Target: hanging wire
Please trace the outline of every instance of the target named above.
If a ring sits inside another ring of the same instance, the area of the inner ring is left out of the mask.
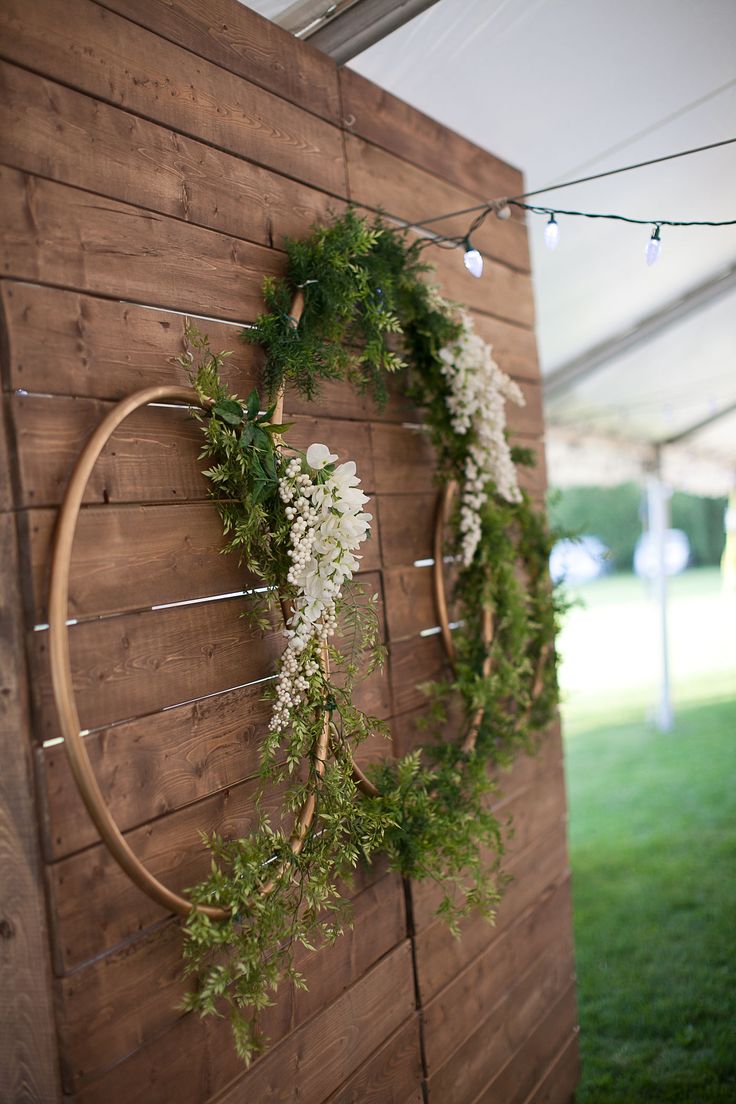
[[[484,218],[493,211],[513,203],[518,206],[525,200],[541,194],[605,178],[660,163],[736,143],[736,137],[732,138],[633,164],[530,191],[513,197],[501,198],[443,214],[408,225],[406,229],[420,229],[439,221],[443,221],[450,218],[482,211]],[[638,220],[644,223],[656,223],[667,225],[663,220]],[[704,225],[733,225],[736,219],[723,223],[708,223]],[[682,221],[671,225],[703,225],[703,223],[692,223]],[[615,216],[587,216],[591,217],[617,217]],[[573,214],[583,214],[578,211]]]

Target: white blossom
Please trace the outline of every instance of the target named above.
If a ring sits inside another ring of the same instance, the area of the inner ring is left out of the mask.
[[[287,728],[292,710],[304,700],[311,679],[320,669],[309,644],[326,641],[336,628],[336,611],[342,587],[358,568],[360,557],[354,554],[370,530],[371,515],[362,510],[367,498],[361,491],[355,463],[351,461],[332,468],[338,457],[323,444],[314,442],[306,452],[306,466],[296,457],[281,466],[278,490],[291,526],[289,556],[291,563],[287,579],[296,592],[292,614],[285,630],[287,646],[281,660],[277,679],[276,698],[270,724],[271,731],[280,732]]]
[[[500,369],[493,359],[491,347],[473,330],[472,321],[464,312],[460,316],[462,331],[457,341],[441,349],[442,371],[449,388],[447,403],[454,432],[472,436],[466,459],[460,508],[460,522],[462,561],[467,566],[472,562],[481,536],[480,513],[492,489],[509,502],[518,502],[522,498],[506,435],[505,401],[509,400],[524,406],[524,398],[517,384]]]

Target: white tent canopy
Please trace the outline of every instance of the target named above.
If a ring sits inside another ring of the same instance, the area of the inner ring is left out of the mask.
[[[736,136],[736,6],[732,0],[709,0],[709,4],[585,0],[440,0],[387,7],[424,10],[351,61],[352,68],[523,170],[532,189]],[[560,247],[550,254],[542,243],[543,220],[532,216],[530,223],[541,360],[545,381],[551,480],[563,484],[619,470],[624,479],[644,474],[659,457],[668,478],[684,489],[719,495],[736,484],[736,228],[662,229],[662,259],[650,269],[643,263],[648,227],[560,217]],[[646,218],[727,219],[736,217],[736,144],[539,197],[543,204]],[[334,6],[265,0],[252,5],[271,17],[306,27],[305,19]],[[345,18],[375,11],[377,28],[383,0],[355,0],[336,5]]]

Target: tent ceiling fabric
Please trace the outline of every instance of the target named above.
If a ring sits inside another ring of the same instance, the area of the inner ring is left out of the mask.
[[[442,0],[351,61],[350,67],[523,170],[530,189],[730,138],[736,134],[736,5],[732,0],[682,1],[590,0]],[[560,244],[553,254],[542,244],[543,219],[531,216],[529,222],[536,297],[538,338],[543,371],[547,375],[629,329],[736,263],[736,228],[663,229],[661,260],[649,269],[643,261],[648,227],[560,217]],[[616,438],[632,459],[641,452],[626,442],[658,443],[734,404],[736,395],[736,292],[731,291],[616,357],[547,405],[551,442],[557,432],[604,443]],[[537,203],[646,218],[725,219],[736,218],[736,144],[539,197]],[[713,494],[736,477],[736,413],[665,451],[703,458],[713,472]],[[570,450],[549,448],[552,478],[566,482],[574,474],[554,461]],[[687,480],[688,462],[670,466],[682,486]]]

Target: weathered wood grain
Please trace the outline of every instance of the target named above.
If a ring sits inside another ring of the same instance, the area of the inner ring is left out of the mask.
[[[2,895],[0,906],[0,1095],[6,1100],[26,1104],[42,1101],[52,1104],[59,1099],[57,1046],[51,995],[50,958],[42,864],[39,847],[26,676],[23,658],[23,632],[17,580],[19,569],[14,513],[4,512],[0,514],[0,749],[3,765],[0,775],[0,867],[2,871]]]
[[[3,276],[64,287],[122,299],[238,321],[254,317],[262,308],[261,287],[264,275],[281,275],[285,266],[285,254],[111,199],[99,198],[85,191],[0,167],[0,189],[5,197],[0,213],[0,270]]]
[[[513,879],[507,887],[493,927],[478,917],[471,917],[461,923],[461,939],[454,939],[443,920],[436,920],[418,931],[416,939],[417,975],[423,1003],[427,1003],[435,994],[474,959],[505,926],[532,904],[550,887],[564,880],[568,875],[565,827],[551,825],[534,844],[505,864],[504,871]]]
[[[301,1086],[303,1104],[319,1104],[355,1071],[385,1038],[390,1037],[412,1013],[410,947],[406,941],[380,960],[358,982],[256,1062],[247,1075],[231,1050],[228,1021],[203,1021],[187,1016],[153,1042],[79,1091],[75,1104],[104,1104],[135,1099],[143,1092],[147,1104],[201,1104],[201,1100],[216,1097],[218,1104],[230,1104],[245,1098],[262,1103],[296,1099],[295,1094]]]
[[[209,499],[209,485],[201,473],[208,461],[199,459],[202,443],[202,429],[186,407],[150,406],[136,411],[117,428],[95,464],[84,499],[88,503],[178,502]],[[98,400],[36,395],[13,395],[9,403],[17,441],[21,502],[27,506],[55,505],[61,501],[74,465],[85,442],[112,407]],[[356,460],[364,491],[372,492],[375,479],[372,461],[372,445],[369,425],[339,420],[321,420],[312,416],[294,415],[288,439],[293,448],[305,449],[314,441],[327,437],[332,450],[342,458]]]
[[[413,1011],[410,948],[408,942],[396,948],[371,970],[361,981],[304,1027],[298,1030],[256,1065],[247,1082],[249,1097],[265,1104],[297,1104],[319,1104],[357,1069],[381,1042],[392,1035]],[[242,1087],[236,1086],[233,1091],[223,1094],[217,1104],[234,1104],[241,1099]]]
[[[551,753],[546,753],[546,747],[530,760],[526,782],[522,775],[519,786],[512,786],[509,780],[501,793],[493,796],[491,806],[504,829],[504,840],[506,851],[504,858],[504,869],[513,865],[517,856],[521,856],[548,831],[553,831],[565,825],[567,813],[564,791],[560,785],[562,778],[562,763],[558,754],[556,741],[550,740],[549,745]],[[413,888],[413,907],[416,930],[420,930],[433,919],[442,897],[438,887],[426,880]],[[494,854],[483,853],[484,860],[491,861]],[[499,909],[499,919],[504,906],[505,894]],[[504,777],[499,773],[499,781]]]
[[[346,194],[340,130],[281,98],[87,0],[38,0],[31,7],[18,0],[7,0],[0,12],[0,53],[5,59],[36,70],[41,57],[45,76],[186,134],[339,195]]]
[[[421,1055],[418,1017],[413,1017],[392,1036],[334,1093],[330,1095],[324,1104],[423,1104]]]
[[[391,643],[389,650],[389,662],[393,691],[394,713],[398,715],[425,707],[428,703],[427,694],[421,689],[424,683],[440,680],[447,675],[449,669],[443,646],[439,635],[424,637],[414,637],[408,640]]]
[[[461,303],[477,312],[499,320],[529,328],[534,326],[534,305],[530,275],[517,269],[507,267],[492,259],[486,262],[482,279],[476,279],[469,276],[463,262],[464,249],[460,248],[451,250],[435,248],[426,249],[434,269],[432,279],[444,296],[452,301]]]
[[[346,128],[377,146],[434,173],[444,181],[451,181],[474,195],[478,201],[514,195],[523,191],[523,178],[520,172],[367,79],[348,67],[340,67],[338,73]],[[436,214],[462,207],[459,203],[457,207],[437,208]]]
[[[491,941],[483,952],[430,1001],[423,1007],[422,1016],[428,1071],[431,1076],[454,1057],[453,1067],[463,1066],[470,1060],[475,1047],[468,1042],[475,1030],[504,999],[530,967],[548,953],[565,960],[568,970],[571,962],[570,932],[572,923],[569,883],[565,881],[546,892],[512,924]]]
[[[263,684],[237,689],[91,733],[85,740],[93,769],[115,821],[124,832],[254,776],[258,770],[260,749],[272,707],[263,697]],[[68,763],[68,757],[63,744],[55,744],[38,751],[40,791],[44,798],[48,858],[54,861],[98,842],[99,836],[82,803]]]
[[[239,598],[170,608],[81,623],[70,627],[70,649],[75,692],[82,728],[91,729],[130,719],[269,677],[284,644],[280,626],[263,633],[250,625],[245,615],[252,602]],[[38,736],[46,741],[59,735],[55,706],[46,672],[47,632],[36,632],[32,637]]]
[[[576,1036],[576,1030],[570,1026],[576,1023],[575,985],[571,983],[548,1012],[544,1019],[526,1036],[513,1057],[489,1083],[476,1098],[473,1104],[523,1104],[554,1059]]]
[[[411,426],[371,423],[371,429],[374,463],[374,488],[377,494],[424,494],[437,489],[434,457],[428,433],[419,426]],[[519,469],[519,484],[531,493],[539,493],[546,484],[546,474],[543,445],[539,438],[517,432],[512,439],[512,443],[532,449],[536,462],[535,467],[530,469],[523,467]]]
[[[334,197],[158,125],[9,64],[0,61],[0,162],[22,171],[93,192],[268,247],[283,248],[285,235],[301,235],[305,225],[326,220],[345,206]]]
[[[79,965],[129,941],[140,932],[166,918],[166,912],[133,884],[101,843],[47,867],[52,906],[51,912],[55,938],[56,971],[64,974]],[[248,781],[216,793],[194,805],[186,807],[127,833],[126,837],[132,849],[157,878],[178,892],[185,891],[209,872],[211,855],[201,842],[201,833],[218,833],[226,838],[235,838],[248,833],[256,820],[254,802],[258,788],[256,781]],[[282,814],[282,791],[272,786],[264,796],[264,807],[278,825]]]
[[[428,1079],[428,1097],[431,1104],[462,1104],[480,1098],[511,1104],[521,1104],[537,1079],[531,1071],[538,1068],[540,1056],[536,1049],[530,1049],[529,1040],[539,1030],[537,1025],[548,1017],[566,997],[570,990],[573,962],[569,938],[566,932],[561,942],[554,931],[547,946],[518,979],[511,979],[506,992],[448,1061]],[[569,1035],[569,1026],[565,1023],[564,1034]],[[543,1061],[540,1072],[545,1069],[547,1063]]]
[[[524,1104],[574,1104],[575,1089],[580,1079],[579,1035],[575,1030],[542,1079],[529,1096]]]
[[[465,209],[478,203],[477,195],[413,164],[404,158],[349,132],[346,136],[346,158],[351,201],[367,207],[383,211],[414,224],[447,213]],[[503,222],[491,215],[473,236],[473,244],[491,260],[528,274],[530,268],[525,225],[515,218]],[[466,233],[471,216],[466,215],[432,222],[431,229],[438,234],[462,236]],[[485,282],[466,277],[468,292],[461,301],[472,302],[470,285]],[[462,249],[451,255],[457,258],[462,268]],[[447,151],[440,146],[438,153],[444,157]],[[430,250],[433,262],[438,251]],[[483,277],[490,276],[491,264]]]
[[[334,123],[340,123],[340,104],[335,63],[324,53],[301,41],[258,13],[231,0],[166,0],[153,6],[143,0],[97,0],[103,5],[196,54]]]
[[[492,346],[495,360],[506,373],[517,379],[540,380],[540,370],[534,332],[518,324],[501,319],[493,318],[478,311],[471,312],[476,331]]]
[[[259,683],[229,691],[92,732],[85,739],[92,766],[115,821],[124,832],[254,776],[259,768],[260,751],[271,712],[271,703],[264,699],[264,685]],[[85,809],[72,775],[64,745],[54,743],[37,750],[42,832],[46,856],[52,862],[98,842],[98,834]],[[391,698],[387,672],[378,670],[358,685],[354,695],[355,704],[371,715],[387,719],[391,714]],[[362,766],[392,754],[392,742],[378,735],[358,747],[355,758]]]
[[[184,938],[179,923],[173,922],[147,934],[132,945],[95,961],[88,967],[59,980],[56,992],[63,1025],[61,1044],[67,1091],[73,1091],[141,1048],[147,1046],[184,1015],[178,1006],[192,983],[181,976],[181,945]],[[335,945],[310,951],[299,945],[294,962],[308,980],[307,992],[283,985],[274,1003],[261,1015],[261,1028],[273,1046],[360,978],[377,961],[401,942],[405,935],[404,898],[399,877],[389,874],[357,895],[352,902],[352,925]]]
[[[33,392],[118,399],[143,386],[154,384],[188,385],[187,371],[173,361],[183,350],[185,318],[169,311],[152,309],[40,285],[14,283],[0,280],[7,330],[9,387]],[[241,343],[239,325],[197,319],[197,326],[210,336],[213,351],[231,350],[222,370],[226,386],[243,396],[261,383],[262,354],[257,347]],[[320,393],[320,409],[328,410],[333,417],[393,421],[420,421],[410,404],[400,396],[403,378],[389,379],[391,399],[385,411],[378,409],[373,401],[346,384],[324,383]],[[496,357],[503,368],[520,381],[537,379],[538,367],[533,352],[533,335],[522,328],[477,315],[476,328],[494,345]],[[538,389],[524,389],[528,399],[526,411],[509,406],[511,419],[540,416]],[[314,405],[290,390],[287,395],[288,412],[300,413],[314,412]],[[46,355],[50,339],[55,347],[53,360]],[[527,428],[522,420],[516,420],[513,427],[519,430]]]
[[[70,575],[69,617],[82,618],[146,608],[152,606],[210,597],[262,585],[262,580],[233,552],[223,554],[225,541],[219,516],[211,501],[160,505],[88,506],[80,514]],[[46,509],[26,511],[25,521],[31,557],[33,593],[33,617],[36,624],[45,622],[51,547],[57,511]],[[377,570],[380,565],[380,534],[375,502],[371,499],[365,508],[374,513],[370,539],[365,544],[360,566],[362,572]]]
[[[283,647],[282,620],[273,612],[271,628],[262,631],[251,624],[247,615],[258,601],[252,598],[228,597],[221,600],[176,606],[81,622],[69,628],[72,676],[82,728],[92,729],[141,716],[270,677]],[[45,741],[58,736],[55,704],[46,670],[48,635],[45,631],[31,634],[38,733]],[[369,594],[379,589],[378,576],[369,573],[362,579]]]

